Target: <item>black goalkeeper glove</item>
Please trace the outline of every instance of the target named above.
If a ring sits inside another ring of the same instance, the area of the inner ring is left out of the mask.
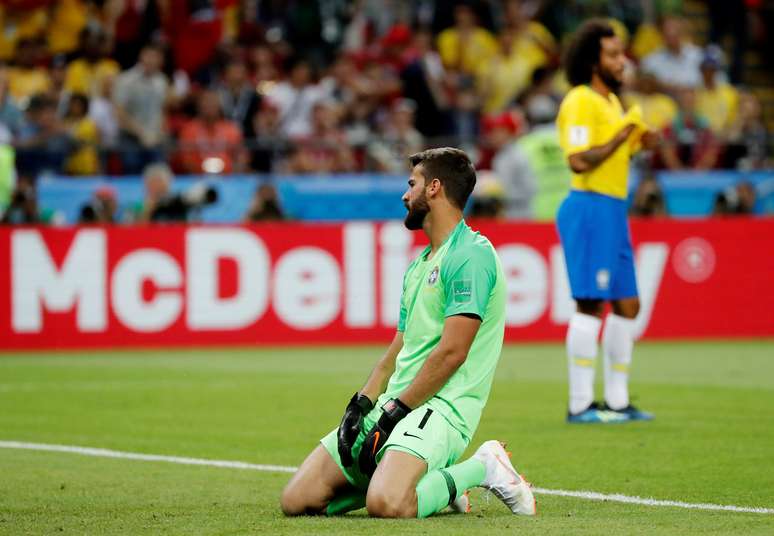
[[[359,458],[359,467],[362,474],[370,477],[376,469],[376,456],[381,449],[385,444],[390,434],[398,423],[411,412],[411,409],[398,399],[396,398],[388,400],[382,407],[383,413],[377,422],[368,433],[361,447]]]
[[[368,397],[359,393],[355,393],[347,406],[338,430],[338,450],[341,462],[346,467],[353,465],[352,451],[353,445],[361,430],[364,417],[372,410],[374,405]]]

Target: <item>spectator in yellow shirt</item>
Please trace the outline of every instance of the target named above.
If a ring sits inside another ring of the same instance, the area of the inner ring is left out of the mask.
[[[99,136],[97,127],[93,120],[88,117],[89,99],[81,93],[75,93],[69,97],[67,112],[65,118],[65,124],[74,140],[79,146],[67,159],[65,163],[65,172],[71,175],[95,175],[99,170],[99,163],[98,150]]]
[[[38,62],[41,52],[41,44],[39,40],[31,39],[18,41],[15,57],[15,64],[9,71],[9,90],[13,98],[22,106],[33,95],[49,91],[51,84],[49,76],[45,68],[39,66]]]
[[[677,115],[678,108],[675,102],[669,95],[659,92],[659,84],[654,75],[641,71],[637,74],[637,79],[632,90],[624,92],[623,101],[627,109],[636,104],[642,108],[642,118],[645,124],[658,131],[662,130],[670,125]]]
[[[721,51],[715,47],[708,47],[700,67],[702,78],[702,83],[696,93],[696,104],[699,114],[704,116],[709,122],[709,126],[716,135],[726,137],[728,130],[735,121],[739,104],[739,95],[737,90],[730,84],[718,76],[721,65]]]
[[[81,32],[80,43],[81,57],[70,62],[67,67],[65,83],[65,89],[73,93],[80,93],[91,96],[97,94],[105,78],[117,75],[120,71],[120,66],[115,60],[105,57],[108,51],[108,41],[104,32],[85,29]]]
[[[47,40],[49,49],[52,54],[60,54],[73,52],[79,46],[79,35],[87,25],[89,14],[89,4],[93,3],[84,0],[58,0],[51,9],[50,20],[47,29]]]
[[[475,75],[481,65],[487,63],[497,52],[498,48],[497,41],[490,32],[478,25],[475,13],[470,5],[466,3],[461,3],[455,7],[454,13],[455,25],[441,32],[438,37],[437,42],[439,53],[445,67],[470,76]]]
[[[6,1],[0,1],[0,60],[9,61],[13,59],[16,51],[21,47],[21,41],[37,38],[44,32],[48,24],[48,14],[45,7],[27,7],[7,5]]]
[[[499,49],[496,55],[489,61],[483,62],[480,66],[477,78],[477,87],[483,102],[483,111],[488,114],[498,113],[506,108],[529,84],[532,71],[532,67],[523,56],[514,53],[514,34],[511,30],[505,29],[499,35]]]

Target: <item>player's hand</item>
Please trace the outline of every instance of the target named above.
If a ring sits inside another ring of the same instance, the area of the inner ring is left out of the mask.
[[[361,473],[370,477],[376,469],[376,457],[378,453],[385,444],[390,434],[398,423],[411,412],[411,409],[398,399],[396,398],[388,401],[382,407],[383,413],[377,422],[371,429],[367,435],[361,447],[359,458],[359,466]]]
[[[625,126],[619,131],[617,135],[621,142],[626,141],[631,134],[637,129],[637,124],[630,123]]]
[[[361,430],[364,417],[372,410],[374,405],[368,397],[359,393],[355,393],[347,406],[338,430],[338,450],[341,461],[344,466],[348,467],[353,464],[353,460],[351,451],[355,441]]]

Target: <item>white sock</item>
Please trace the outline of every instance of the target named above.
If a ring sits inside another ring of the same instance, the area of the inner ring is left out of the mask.
[[[583,411],[592,403],[594,396],[594,384],[595,362],[598,347],[597,342],[602,322],[598,317],[575,312],[571,318],[569,323],[566,340],[566,344],[568,359],[569,385],[569,411],[574,414]]]
[[[605,400],[608,406],[613,409],[621,409],[629,406],[628,380],[633,348],[633,333],[635,320],[622,317],[611,313],[607,315],[603,335],[604,370],[605,388]]]

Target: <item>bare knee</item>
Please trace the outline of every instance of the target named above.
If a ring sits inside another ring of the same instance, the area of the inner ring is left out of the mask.
[[[612,302],[613,313],[617,315],[628,319],[632,319],[636,318],[640,310],[640,302],[638,298],[626,298],[628,299],[619,300]]]
[[[312,501],[292,480],[284,489],[281,495],[280,502],[281,509],[284,515],[289,516],[312,515],[319,515],[323,510],[325,505],[316,501]]]
[[[303,498],[292,488],[296,487],[289,483],[284,489],[281,495],[280,504],[282,512],[287,516],[294,516],[306,514],[306,506],[303,502]]]
[[[417,506],[415,493],[411,495],[385,492],[380,490],[369,490],[366,500],[366,508],[370,516],[381,518],[414,518],[417,514]]]

